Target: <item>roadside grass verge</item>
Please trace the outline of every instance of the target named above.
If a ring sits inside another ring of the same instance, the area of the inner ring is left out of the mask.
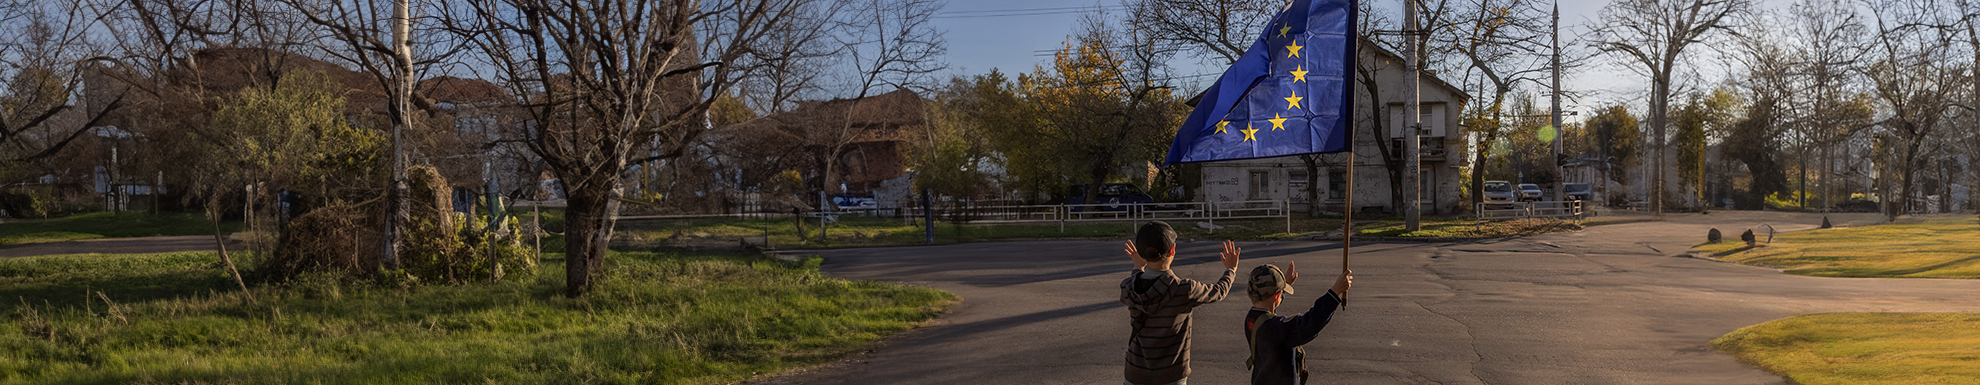
[[[51,219],[17,219],[0,221],[0,245],[52,242],[89,239],[192,235],[213,235],[212,225],[203,215],[190,213],[164,213],[157,215],[138,213],[120,213],[98,212]],[[230,233],[238,228],[238,222],[225,222],[222,229]]]
[[[609,258],[593,294],[577,299],[562,298],[561,254],[548,254],[541,274],[476,285],[399,285],[308,276],[285,283],[254,286],[255,303],[248,303],[210,253],[48,256],[0,260],[0,367],[0,384],[116,383],[383,384],[486,383],[721,384],[835,359],[890,333],[908,329],[945,311],[958,298],[935,289],[825,277],[817,271],[818,256],[796,264],[750,255],[694,255],[671,252],[617,252]]]
[[[1836,313],[1798,316],[1742,328],[1712,341],[1712,347],[1733,354],[1740,360],[1781,376],[1793,383],[1813,385],[1826,384],[1980,384],[1980,313]]]
[[[1980,278],[1980,222],[1972,218],[1932,218],[1908,223],[1814,230],[1783,233],[1770,244],[1762,244],[1748,249],[1738,238],[1738,232],[1726,232],[1727,243],[1701,245],[1692,249],[1723,261],[1784,269],[1787,273],[1812,276],[1898,278]]]

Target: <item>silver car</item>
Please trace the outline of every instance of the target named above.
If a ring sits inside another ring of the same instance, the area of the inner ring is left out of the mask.
[[[1483,202],[1488,204],[1505,203],[1512,203],[1515,199],[1515,193],[1511,183],[1504,181],[1485,181],[1482,187],[1483,192],[1482,196]]]
[[[1521,201],[1541,201],[1543,198],[1543,192],[1537,184],[1519,184],[1519,197]]]

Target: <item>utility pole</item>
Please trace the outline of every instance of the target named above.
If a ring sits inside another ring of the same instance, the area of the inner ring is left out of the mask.
[[[393,111],[391,177],[387,206],[386,225],[381,234],[383,252],[380,259],[384,269],[395,270],[401,265],[398,256],[406,223],[409,222],[409,208],[406,203],[409,193],[404,152],[403,132],[411,123],[411,96],[413,71],[409,41],[410,25],[410,0],[396,0],[392,19],[393,31],[391,45],[394,51],[393,72],[395,76],[391,100]]]
[[[1404,102],[1404,120],[1407,132],[1404,136],[1405,143],[1404,204],[1406,219],[1405,230],[1414,232],[1421,229],[1421,209],[1419,203],[1421,199],[1421,142],[1422,124],[1420,114],[1420,64],[1421,51],[1418,25],[1416,0],[1405,0],[1406,25],[1404,33],[1406,57],[1405,64],[1409,79],[1405,83],[1404,96],[1409,99]]]
[[[1553,200],[1558,202],[1566,200],[1564,193],[1566,176],[1564,166],[1561,161],[1565,136],[1565,130],[1563,126],[1561,104],[1561,71],[1558,20],[1559,22],[1558,1],[1555,1],[1552,13],[1552,93],[1551,122],[1555,136],[1552,142],[1552,150],[1556,173]]]

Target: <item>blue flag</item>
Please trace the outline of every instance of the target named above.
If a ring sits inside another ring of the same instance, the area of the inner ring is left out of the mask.
[[[1178,132],[1164,165],[1349,151],[1353,129],[1354,94],[1352,84],[1355,69],[1357,0],[1298,0],[1274,18],[1250,48],[1204,94]]]

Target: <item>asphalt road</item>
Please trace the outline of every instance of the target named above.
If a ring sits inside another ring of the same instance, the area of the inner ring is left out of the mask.
[[[1791,276],[1773,270],[1685,257],[1684,251],[1716,226],[1734,240],[1741,229],[1766,222],[1784,231],[1812,228],[1822,217],[1771,212],[1672,216],[1669,221],[1601,226],[1578,232],[1469,243],[1355,245],[1353,261],[1357,279],[1347,307],[1308,349],[1316,384],[1619,384],[1781,384],[1783,380],[1709,348],[1709,340],[1741,327],[1799,314],[1865,311],[1901,312],[1980,311],[1980,280],[1848,279]],[[952,312],[924,327],[892,337],[874,351],[830,365],[756,382],[771,384],[1119,384],[1128,319],[1115,287],[1131,267],[1117,241],[1000,243],[826,251],[825,273],[839,277],[917,283],[952,291],[965,298]],[[1192,384],[1229,384],[1245,382],[1241,319],[1248,306],[1241,279],[1228,299],[1197,309]],[[1301,294],[1288,299],[1280,313],[1303,311],[1339,269],[1340,253],[1336,242],[1245,242],[1240,274],[1261,263],[1301,262]],[[1221,272],[1214,240],[1200,239],[1182,245],[1176,271],[1188,279],[1215,280]],[[1874,215],[1836,217],[1840,223],[1874,223]]]
[[[80,254],[98,253],[103,254],[127,254],[199,251],[217,251],[213,235],[197,235],[195,236],[174,236],[81,240],[27,244],[0,247],[0,258],[12,258],[51,255]],[[230,246],[239,243],[239,239],[229,239]]]

